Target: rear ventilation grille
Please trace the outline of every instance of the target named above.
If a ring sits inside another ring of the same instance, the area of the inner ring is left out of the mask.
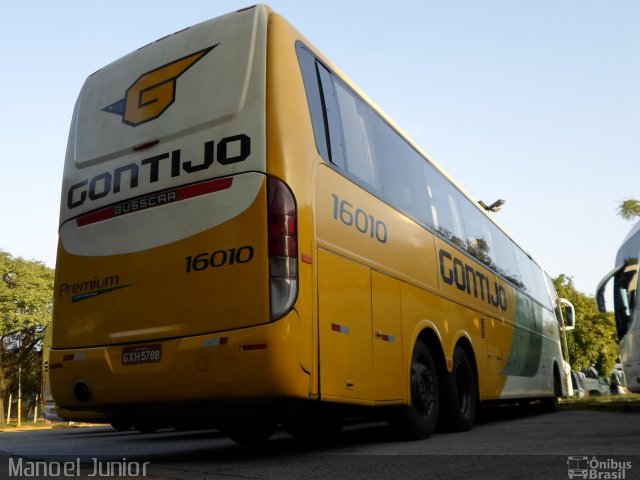
[[[486,328],[485,319],[482,318],[481,321],[481,335],[484,340],[486,337]]]

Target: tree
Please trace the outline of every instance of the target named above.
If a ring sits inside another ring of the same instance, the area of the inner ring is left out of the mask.
[[[567,340],[569,355],[569,361],[573,370],[580,370],[593,366],[607,379],[614,370],[616,360],[619,354],[614,316],[612,312],[600,313],[595,298],[577,291],[571,278],[562,274],[553,280],[559,296],[567,299],[574,304],[576,315],[576,326],[574,330],[567,332]]]
[[[0,422],[4,421],[4,396],[7,389],[15,390],[17,386],[17,373],[20,366],[26,380],[41,369],[41,360],[42,340],[46,326],[50,323],[52,315],[54,272],[39,261],[28,261],[21,258],[12,257],[9,253],[0,250]]]
[[[637,217],[640,218],[640,201],[638,200],[629,198],[622,201],[618,207],[618,214],[624,219],[629,221],[633,220]]]

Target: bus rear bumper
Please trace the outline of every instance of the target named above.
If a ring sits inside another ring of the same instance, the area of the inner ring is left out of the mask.
[[[293,310],[289,315],[276,322],[254,327],[226,332],[137,344],[63,350],[51,350],[50,361],[51,391],[57,406],[74,410],[90,410],[107,412],[166,403],[175,405],[213,401],[290,398],[309,398],[310,376],[301,368],[299,350],[299,317]]]

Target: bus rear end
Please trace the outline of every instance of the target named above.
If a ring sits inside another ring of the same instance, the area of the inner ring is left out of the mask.
[[[259,6],[213,19],[152,43],[92,74],[84,84],[75,108],[68,145],[62,191],[55,296],[53,341],[50,360],[51,389],[56,402],[63,409],[101,411],[111,419],[146,423],[175,416],[176,422],[211,409],[211,401],[308,395],[308,380],[295,359],[296,312],[292,309],[297,293],[296,206],[294,196],[283,182],[266,174],[265,77],[268,8]]]

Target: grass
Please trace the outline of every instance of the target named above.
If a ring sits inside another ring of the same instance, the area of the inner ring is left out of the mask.
[[[591,396],[578,399],[576,398],[563,399],[560,403],[562,407],[570,410],[581,409],[587,409],[608,411],[621,412],[636,412],[640,413],[640,394],[630,394],[628,395],[618,395],[596,396]]]
[[[51,428],[51,423],[47,421],[43,420],[38,420],[37,422],[29,421],[22,421],[20,429],[48,428]],[[16,419],[12,419],[9,423],[0,423],[0,431],[14,430],[18,430],[17,421]]]
[[[76,428],[84,426],[93,426],[93,424],[88,424],[76,422],[53,422],[45,420],[40,420],[36,422],[30,421],[23,421],[18,429],[17,425],[17,421],[13,419],[10,423],[0,423],[0,432],[8,432],[23,431],[45,429],[59,429]]]

